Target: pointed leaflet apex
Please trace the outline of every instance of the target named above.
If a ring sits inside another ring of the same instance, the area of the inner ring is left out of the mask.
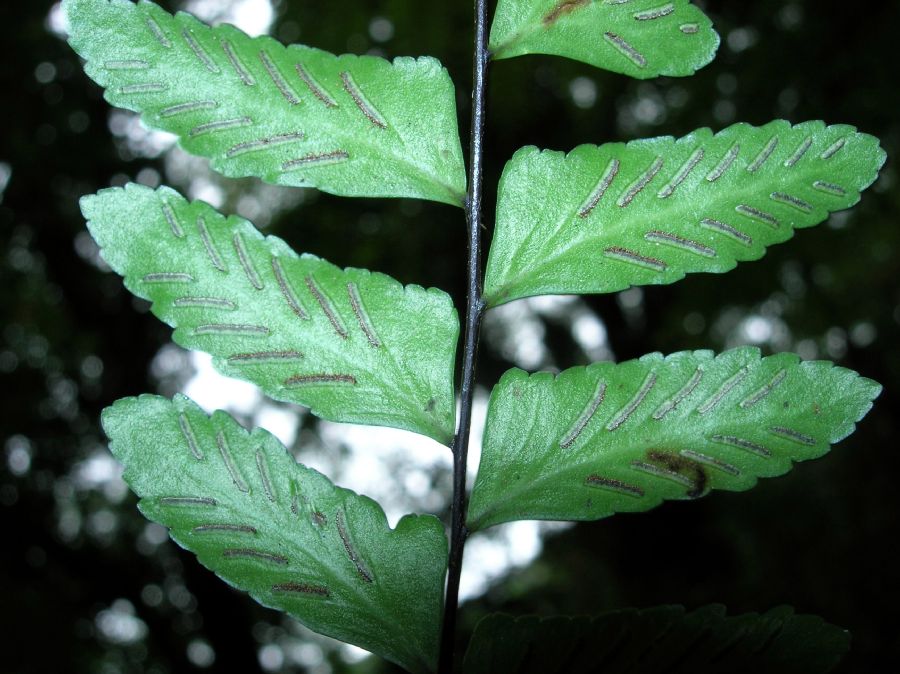
[[[793,353],[760,358],[759,350],[745,346],[714,357],[710,351],[680,352],[665,358],[659,353],[619,364],[603,363],[569,369],[555,377],[549,373],[527,374],[519,370],[508,371],[491,394],[481,464],[471,498],[468,527],[473,531],[508,521],[525,519],[594,520],[619,512],[645,511],[668,499],[700,497],[712,489],[743,491],[755,485],[758,477],[779,476],[792,468],[792,462],[820,457],[836,442],[849,435],[880,393],[880,384],[824,361],[801,362]]]
[[[499,0],[490,35],[490,49],[495,60],[530,54],[551,54],[578,60],[594,66],[640,79],[662,76],[688,76],[711,61],[719,45],[719,37],[708,18],[687,0],[664,2],[657,0]]]
[[[818,120],[794,125],[780,119],[759,128],[738,123],[714,135],[709,129],[700,129],[680,139],[664,137],[598,146],[583,145],[566,154],[527,147],[519,150],[505,168],[499,187],[496,231],[486,270],[485,297],[490,307],[532,295],[615,292],[633,285],[673,283],[692,271],[725,272],[741,261],[760,258],[768,246],[788,240],[795,229],[815,225],[835,211],[851,207],[877,176],[886,156],[877,139],[846,125],[827,126]]]
[[[454,91],[447,71],[433,58],[399,58],[392,62],[372,56],[336,55],[300,45],[285,47],[269,37],[251,38],[230,24],[210,28],[187,14],[170,15],[152,3],[121,0],[67,0],[63,3],[69,26],[71,46],[86,60],[86,73],[106,90],[105,96],[112,105],[140,112],[146,125],[176,134],[185,150],[211,159],[212,167],[230,177],[257,176],[273,184],[315,187],[342,196],[418,197],[461,206],[465,189],[465,173],[457,127]]]
[[[111,450],[125,466],[124,478],[141,499],[139,506],[145,516],[169,528],[172,538],[228,583],[248,592],[263,605],[286,611],[313,630],[366,648],[415,672],[434,671],[448,545],[440,522],[432,516],[405,516],[392,531],[381,508],[374,501],[337,487],[317,472],[299,464],[275,438],[263,430],[246,431],[221,410],[210,417],[184,395],[172,401],[153,395],[119,400],[103,412],[103,426],[111,441]]]
[[[330,420],[390,426],[421,433],[448,444],[454,428],[453,367],[459,321],[449,296],[437,290],[403,285],[387,276],[356,269],[342,270],[312,255],[297,256],[280,238],[262,236],[248,221],[233,216],[228,219],[203,202],[188,202],[174,190],[131,184],[84,197],[80,205],[107,264],[125,277],[125,285],[138,296],[151,300],[153,313],[175,328],[174,340],[187,348],[203,350],[215,356],[214,365],[224,374],[257,383],[272,398],[310,406],[315,414]]]

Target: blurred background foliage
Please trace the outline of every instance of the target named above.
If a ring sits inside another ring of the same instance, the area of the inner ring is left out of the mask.
[[[897,569],[900,459],[896,450],[900,372],[900,264],[898,260],[900,196],[894,159],[900,155],[900,91],[895,70],[900,3],[874,0],[862,6],[836,0],[705,1],[723,40],[718,59],[692,79],[637,82],[553,57],[530,57],[494,64],[490,85],[487,214],[504,161],[526,143],[554,149],[725,126],[740,119],[757,125],[778,117],[848,123],[881,138],[890,158],[883,175],[859,205],[724,276],[694,275],[673,286],[642,288],[604,297],[528,300],[494,311],[487,321],[478,377],[485,393],[508,366],[555,370],[600,359],[627,360],[647,352],[757,344],[765,353],[784,350],[834,361],[883,382],[885,391],[858,431],[826,457],[743,494],[716,493],[696,502],[667,504],[650,513],[573,526],[495,532],[495,548],[471,542],[466,569],[493,568],[468,593],[461,640],[486,611],[586,614],[619,607],[722,602],[735,614],[788,604],[852,631],[853,649],[841,672],[886,671],[877,664],[900,662]],[[199,361],[169,343],[169,332],[104,269],[77,209],[78,196],[131,180],[172,186],[241,214],[295,246],[343,265],[383,270],[404,282],[444,288],[463,304],[465,242],[462,213],[447,206],[403,200],[353,200],[218,178],[158,134],[148,134],[131,114],[110,110],[64,42],[57,4],[42,2],[3,2],[0,127],[0,375],[4,400],[0,408],[0,517],[4,541],[0,567],[2,670],[10,672],[389,672],[378,660],[322,639],[227,587],[140,517],[107,452],[97,421],[101,409],[119,397],[150,391],[172,394],[196,377]],[[159,3],[170,10],[187,7],[208,21],[240,19],[285,41],[298,41],[336,52],[438,56],[456,81],[462,130],[468,132],[471,2],[404,0],[184,0]],[[293,451],[326,468],[355,460],[347,439],[288,406],[268,407],[293,420]],[[385,487],[405,507],[447,514],[448,460]],[[402,452],[385,473],[405,475]],[[531,549],[509,553],[526,538]]]

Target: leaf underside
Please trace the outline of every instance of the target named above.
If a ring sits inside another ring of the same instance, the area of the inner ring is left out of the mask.
[[[790,239],[795,228],[809,227],[823,221],[830,212],[851,207],[877,176],[886,156],[875,138],[846,125],[827,126],[818,120],[792,126],[782,119],[759,127],[738,123],[716,134],[705,127],[679,139],[664,137],[598,146],[582,145],[567,154],[528,147],[519,150],[506,166],[499,187],[496,230],[486,270],[485,293],[487,304],[495,306],[518,298],[546,294],[609,293],[635,285],[673,283],[689,272],[725,272],[741,261],[761,258],[767,246]]]
[[[595,617],[514,617],[501,614],[488,615],[477,624],[465,661],[466,674],[491,674],[502,671],[512,674],[619,674],[639,672],[645,674],[757,674],[762,671],[771,674],[823,674],[831,670],[849,650],[850,634],[811,615],[796,615],[790,607],[780,607],[761,614],[726,616],[724,606],[710,605],[688,613],[681,606],[664,606],[643,610],[629,609],[609,612]]]
[[[372,56],[336,55],[301,45],[286,47],[268,37],[251,38],[230,24],[209,28],[188,14],[170,15],[152,3],[121,0],[65,0],[72,48],[86,60],[86,74],[106,89],[105,96],[111,105],[139,112],[146,125],[176,134],[185,150],[211,159],[211,167],[230,177],[256,176],[273,184],[314,187],[341,196],[417,197],[461,206],[465,189],[465,172],[457,126],[454,89],[446,70],[434,58],[398,58],[392,62]]]
[[[152,395],[120,400],[103,412],[103,426],[111,441],[111,451],[125,466],[124,478],[141,499],[139,506],[145,516],[169,528],[172,538],[228,583],[247,592],[265,606],[286,611],[315,631],[358,645],[416,672],[432,671],[436,657],[448,544],[441,524],[435,517],[406,515],[392,531],[380,506],[372,500],[336,486],[319,473],[297,463],[278,440],[261,428],[249,433],[221,410],[209,417],[194,403],[180,394],[172,401]]]
[[[152,312],[175,329],[174,341],[187,348],[212,353],[215,367],[224,374],[253,382],[273,398],[309,406],[315,414],[328,420],[390,426],[420,433],[449,444],[454,428],[453,368],[459,322],[450,297],[438,290],[402,285],[388,276],[357,269],[342,270],[313,255],[297,256],[280,238],[262,236],[249,222],[236,216],[224,217],[203,201],[190,203],[171,188],[152,189],[132,184],[84,197],[81,203],[90,231],[101,248],[101,254],[135,295],[153,301]]]
[[[708,18],[687,0],[664,2],[657,0],[499,0],[491,31],[489,45],[493,58],[501,59],[530,54],[558,55],[587,63],[596,67],[641,79],[659,76],[688,76],[712,61],[719,44],[719,37]]]
[[[882,388],[876,382],[825,361],[800,362],[798,356],[787,353],[761,358],[758,348],[743,347],[715,355],[709,351],[681,352],[665,357],[657,353],[620,364],[602,363],[568,369],[557,376],[547,372],[530,375],[516,368],[507,372],[494,390],[489,403],[481,463],[470,502],[468,528],[472,531],[513,520],[594,520],[620,512],[646,511],[669,499],[698,498],[713,489],[741,491],[754,487],[758,478],[785,474],[795,461],[817,458],[853,431]]]

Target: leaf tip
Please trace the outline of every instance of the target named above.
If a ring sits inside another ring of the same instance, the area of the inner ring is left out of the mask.
[[[877,381],[860,375],[860,385],[866,390],[866,394],[869,398],[869,400],[873,402],[880,396],[883,391],[883,386]]]
[[[97,202],[99,197],[99,192],[80,196],[78,203],[79,203],[79,208],[83,216],[87,220],[92,220],[92,213],[94,213],[97,206]]]
[[[100,418],[101,426],[107,436],[111,438],[114,434],[117,428],[124,407],[131,398],[124,398],[116,401],[112,404],[104,408],[101,412]]]
[[[73,20],[77,19],[77,15],[81,8],[80,6],[83,2],[83,0],[62,0],[60,7],[63,20],[63,32],[69,37],[71,37]]]
[[[154,193],[154,189],[135,183],[128,183],[120,187],[106,187],[95,193],[82,196],[79,200],[80,211],[87,222],[88,227],[98,244],[103,248],[104,241],[98,238],[98,229],[115,222],[120,219],[120,210],[127,201],[129,205]]]
[[[107,0],[62,0],[60,8],[65,21],[66,31],[70,33],[72,24],[83,17],[85,13],[98,6],[108,4]]]
[[[854,431],[856,427],[868,414],[883,391],[883,386],[878,382],[872,379],[859,375],[856,376],[855,386],[862,400],[854,420],[844,437],[848,436]],[[836,442],[843,439],[843,437],[834,441]]]
[[[153,408],[160,409],[171,405],[169,400],[160,396],[146,393],[138,396],[127,397],[119,399],[102,410],[100,420],[101,426],[109,441],[109,451],[118,459],[124,463],[133,443],[129,442],[129,438],[135,435],[147,422],[147,412]]]

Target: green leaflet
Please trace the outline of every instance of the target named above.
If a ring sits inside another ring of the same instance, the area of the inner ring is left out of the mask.
[[[723,272],[732,269],[738,261],[759,259],[767,246],[791,238],[794,229],[821,223],[830,212],[850,207],[860,199],[859,192],[874,181],[886,157],[877,139],[846,125],[827,126],[817,120],[793,126],[780,119],[759,128],[739,123],[716,134],[702,128],[680,139],[665,137],[599,146],[583,145],[566,154],[527,147],[519,150],[505,168],[499,187],[496,230],[486,270],[485,294],[488,304],[495,306],[519,298],[543,294],[608,293],[634,285],[671,283],[694,271]]]
[[[880,384],[825,361],[799,362],[798,356],[787,353],[761,358],[757,348],[743,347],[716,356],[710,351],[682,352],[665,357],[657,353],[620,364],[602,363],[568,369],[557,376],[547,372],[529,375],[518,369],[509,370],[494,389],[489,403],[481,463],[470,502],[468,528],[473,531],[512,520],[594,520],[619,512],[647,511],[667,499],[700,497],[712,489],[740,491],[754,487],[758,477],[778,476],[790,470],[794,461],[816,458],[829,451],[829,446],[850,434],[881,390]]]
[[[515,674],[619,674],[639,672],[643,674],[795,674],[819,674],[830,671],[849,650],[850,634],[812,615],[795,615],[791,607],[779,607],[762,615],[750,614],[727,617],[723,605],[710,605],[688,613],[681,606],[664,606],[643,610],[628,609],[608,612],[595,617],[514,617],[494,613],[481,620],[476,627],[465,661],[465,674],[492,674],[496,672]]]
[[[465,173],[457,126],[454,89],[447,72],[434,58],[397,58],[393,63],[371,56],[336,55],[297,44],[286,48],[269,37],[251,38],[229,24],[211,28],[184,13],[173,17],[152,3],[120,0],[65,0],[72,46],[86,61],[85,72],[106,90],[105,97],[112,105],[140,112],[146,125],[176,134],[187,151],[210,158],[213,168],[230,177],[257,176],[274,184],[315,187],[342,196],[418,197],[461,206],[465,191]]]
[[[91,232],[110,266],[125,277],[125,284],[134,294],[153,301],[152,312],[175,328],[174,340],[186,348],[211,352],[221,373],[254,382],[275,399],[307,405],[316,415],[329,420],[391,426],[418,432],[449,445],[454,429],[453,367],[459,322],[450,297],[438,290],[402,285],[388,276],[357,269],[342,270],[312,255],[297,256],[280,238],[264,237],[247,221],[235,216],[225,218],[205,202],[190,203],[170,188],[153,189],[133,184],[83,197],[81,204]]]
[[[686,0],[663,2],[659,0],[499,0],[490,35],[489,47],[495,60],[530,54],[551,54],[578,60],[600,68],[642,79],[663,75],[674,76],[687,76],[712,61],[719,44],[719,36],[712,28],[712,23],[701,11]]]
[[[378,503],[336,486],[318,472],[298,464],[279,441],[261,428],[249,433],[221,410],[209,417],[181,394],[172,401],[156,396],[122,399],[103,412],[103,426],[111,441],[111,450],[125,466],[124,478],[141,499],[140,508],[145,516],[169,528],[175,542],[198,555],[199,561],[230,584],[245,591],[266,606],[286,611],[315,631],[358,645],[416,672],[433,671],[436,660],[448,544],[441,524],[435,517],[406,515],[392,531]]]

